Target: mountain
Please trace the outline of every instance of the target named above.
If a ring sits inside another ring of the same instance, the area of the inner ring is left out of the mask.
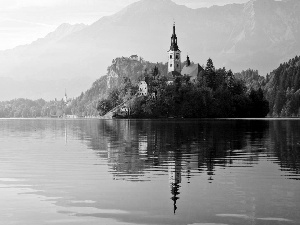
[[[86,27],[86,25],[80,24],[71,25],[69,24],[63,24],[43,38],[37,40],[30,44],[17,47],[11,50],[1,51],[0,54],[0,65],[1,69],[0,76],[0,100],[8,100],[16,98],[28,98],[35,99],[42,98],[47,99],[62,98],[67,87],[68,93],[74,96],[81,92],[83,87],[87,87],[95,80],[94,77],[85,77],[81,75],[68,75],[65,73],[72,74],[71,68],[72,66],[71,62],[66,62],[65,57],[67,56],[63,52],[58,53],[63,47],[58,44],[60,40],[73,33],[78,32]],[[63,67],[70,67],[68,71]]]
[[[45,37],[31,44],[0,52],[0,82],[4,89],[0,91],[1,99],[8,99],[12,96],[17,97],[43,98],[50,99],[62,97],[66,87],[70,96],[76,96],[83,90],[87,89],[92,81],[107,73],[105,68],[110,64],[112,59],[118,56],[142,55],[148,60],[154,62],[166,62],[171,37],[173,20],[176,20],[176,31],[178,38],[178,43],[183,59],[188,52],[192,61],[204,64],[210,56],[217,67],[225,66],[237,72],[247,68],[257,69],[263,75],[275,68],[279,63],[297,55],[300,50],[300,2],[296,0],[277,1],[273,0],[251,0],[244,4],[231,4],[223,6],[214,6],[209,8],[191,9],[185,6],[175,4],[170,0],[142,0],[130,5],[114,15],[102,18],[89,26],[79,25],[64,25]],[[13,81],[29,83],[21,94],[19,84],[13,92],[14,86]],[[5,80],[11,80],[10,89],[5,91]],[[31,86],[32,80],[38,84]],[[74,81],[81,80],[80,84]],[[28,88],[31,93],[26,93]]]

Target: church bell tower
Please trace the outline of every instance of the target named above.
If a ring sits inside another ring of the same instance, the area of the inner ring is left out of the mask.
[[[175,71],[181,73],[181,52],[178,47],[177,42],[177,37],[175,31],[175,22],[173,25],[173,33],[171,39],[171,44],[170,49],[168,52],[169,61],[168,66],[168,72],[172,72]]]

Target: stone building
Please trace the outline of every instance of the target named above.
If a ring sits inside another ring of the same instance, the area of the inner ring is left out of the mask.
[[[204,69],[198,64],[191,64],[189,57],[188,55],[187,58],[186,63],[181,72],[181,75],[186,75],[190,76],[190,80],[192,81],[196,81],[198,76],[200,76],[201,72],[204,72]]]

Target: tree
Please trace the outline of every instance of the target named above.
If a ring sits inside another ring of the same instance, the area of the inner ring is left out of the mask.
[[[112,107],[111,108],[111,103],[110,101],[106,99],[101,99],[103,100],[99,100],[97,104],[97,110],[101,116],[105,115]]]
[[[257,91],[253,90],[251,90],[249,97],[251,101],[250,116],[254,118],[260,118],[264,117],[268,114],[269,110],[269,103],[265,98],[263,92],[261,88],[260,87]]]
[[[122,101],[120,97],[120,91],[116,88],[114,89],[109,93],[108,97],[108,101],[110,101],[110,104],[112,108],[113,108],[122,103]]]
[[[284,92],[279,90],[280,91],[277,91],[274,104],[274,108],[273,113],[276,115],[280,115],[284,105],[286,101],[286,96]]]
[[[209,58],[207,62],[205,70],[205,75],[208,88],[209,87],[213,89],[214,91],[216,88],[216,75],[215,68],[211,59]]]
[[[231,70],[229,70],[226,74],[226,83],[228,88],[231,89],[233,88],[235,78],[234,80],[234,76]]]

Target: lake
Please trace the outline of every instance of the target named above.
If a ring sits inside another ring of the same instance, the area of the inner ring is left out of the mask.
[[[144,120],[95,120],[31,119],[1,119],[0,124],[0,224],[28,224],[32,225],[49,224],[179,224],[207,225],[254,224],[300,224],[300,120]]]

